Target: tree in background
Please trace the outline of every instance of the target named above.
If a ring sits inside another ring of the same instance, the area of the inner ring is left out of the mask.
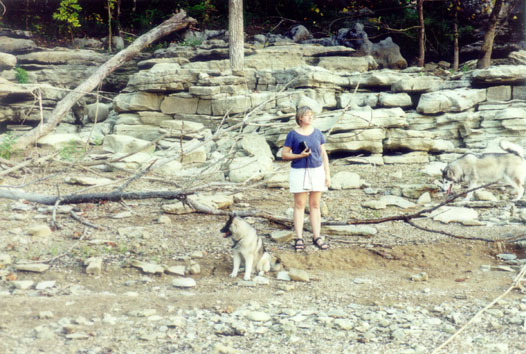
[[[423,6],[424,0],[417,0],[417,7],[419,23],[419,39],[418,41],[419,49],[418,64],[417,62],[418,67],[422,67],[424,66],[425,58],[425,26],[424,19]]]
[[[229,0],[229,49],[230,65],[232,70],[242,70],[244,66],[244,41],[243,18],[243,0]]]
[[[491,63],[491,58],[493,50],[495,37],[497,35],[498,29],[501,26],[509,20],[511,15],[515,8],[522,0],[510,0],[512,1],[495,0],[489,19],[483,42],[480,51],[480,55],[477,62],[477,68],[481,69],[489,67]]]
[[[499,17],[501,11],[503,0],[495,0],[495,3],[489,19],[488,26],[485,34],[483,43],[481,47],[480,54],[479,58],[477,62],[477,68],[481,69],[489,67],[490,64],[495,35]]]
[[[453,59],[452,68],[453,72],[458,71],[459,65],[459,55],[460,51],[459,42],[459,26],[458,19],[459,11],[461,11],[461,0],[451,0],[448,9],[453,15]]]

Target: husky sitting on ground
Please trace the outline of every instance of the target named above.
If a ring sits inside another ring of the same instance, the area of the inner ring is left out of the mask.
[[[220,231],[224,233],[224,237],[232,237],[233,245],[232,244],[233,264],[233,269],[230,277],[237,277],[242,258],[244,260],[245,270],[244,280],[250,280],[252,270],[254,265],[259,275],[262,275],[270,270],[270,264],[271,258],[269,253],[265,252],[262,240],[258,237],[255,229],[240,217],[234,216],[230,216],[227,222]]]
[[[478,156],[470,153],[464,155],[458,159],[448,164],[442,174],[444,180],[449,181],[448,194],[451,190],[452,182],[458,183],[463,182],[467,183],[469,190],[486,183],[499,182],[509,185],[513,188],[516,194],[515,201],[521,199],[524,193],[524,181],[526,177],[526,163],[523,156],[523,149],[519,146],[510,142],[505,141],[501,141],[499,145],[506,152],[498,153],[485,153]],[[471,200],[472,192],[466,195],[465,201]]]

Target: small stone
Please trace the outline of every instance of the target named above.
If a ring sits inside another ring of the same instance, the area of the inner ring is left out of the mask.
[[[55,337],[55,333],[50,329],[46,327],[40,326],[35,328],[35,337],[38,339],[49,340],[53,340]]]
[[[66,339],[75,340],[85,340],[90,338],[90,336],[84,333],[73,333],[65,335]]]
[[[36,290],[42,290],[51,288],[55,286],[56,282],[56,281],[52,280],[54,281],[42,281],[38,283],[37,284],[35,287]]]
[[[268,278],[261,276],[257,276],[253,278],[254,283],[256,283],[258,285],[266,285],[270,284],[270,280]]]
[[[131,265],[140,269],[145,273],[150,274],[163,274],[164,272],[164,267],[160,265],[152,263],[148,263],[139,261],[134,261]]]
[[[0,266],[10,265],[12,263],[12,259],[10,255],[8,254],[0,254]]]
[[[343,330],[349,330],[353,329],[353,323],[350,321],[346,319],[343,319],[339,318],[334,320],[334,324],[336,328]]]
[[[170,317],[168,322],[166,325],[171,328],[178,327],[183,329],[186,324],[186,320],[184,317],[180,316],[172,316],[174,317]]]
[[[517,259],[517,256],[514,254],[497,254],[497,258],[501,260],[507,261],[511,261]]]
[[[179,266],[173,266],[166,268],[165,272],[168,274],[182,276],[184,277],[186,272],[186,267],[181,265],[177,265]]]
[[[204,258],[204,253],[201,251],[195,251],[191,253],[190,257],[193,259],[200,259]]]
[[[36,263],[34,264],[19,264],[15,265],[15,269],[19,271],[26,271],[31,272],[42,273],[48,270],[49,269],[49,265],[45,264],[40,264]]]
[[[25,290],[26,290],[32,287],[34,283],[32,280],[20,280],[18,281],[12,281],[11,283],[16,289]]]
[[[279,283],[277,286],[278,289],[282,291],[287,292],[292,291],[294,289],[294,285],[292,284],[283,283]],[[290,279],[289,280],[290,282]]]
[[[411,280],[416,282],[427,281],[428,279],[428,274],[425,272],[420,272],[422,273],[415,274],[410,277]]]
[[[281,271],[276,274],[276,279],[286,281],[291,281],[291,279],[289,275],[289,272],[285,271]]]
[[[431,197],[429,192],[426,192],[421,195],[420,196],[417,201],[417,204],[422,205],[427,204],[431,202]]]
[[[97,276],[101,274],[102,264],[102,259],[97,257],[92,257],[85,261],[86,266],[87,264],[86,270],[86,274],[94,275]]]
[[[188,273],[192,275],[199,274],[200,274],[201,271],[200,266],[197,262],[193,261],[191,261],[187,268]]]
[[[279,230],[271,233],[271,236],[270,234],[272,240],[278,243],[286,243],[291,241],[294,237],[294,232],[289,230]]]
[[[172,285],[175,287],[182,288],[189,288],[194,287],[196,286],[196,282],[194,279],[190,278],[177,278],[172,281]]]
[[[27,232],[30,236],[37,237],[46,237],[51,235],[52,233],[51,229],[46,225],[35,225],[27,230]]]
[[[162,224],[171,224],[171,220],[169,216],[165,215],[161,215],[158,219],[157,221]]]
[[[128,218],[134,215],[132,213],[128,211],[124,211],[116,214],[112,216],[111,217],[111,218],[116,219],[121,219]]]
[[[291,268],[288,273],[291,280],[298,281],[307,282],[311,281],[310,280],[309,274],[306,271],[298,269],[292,268]]]
[[[258,311],[251,311],[246,314],[247,319],[257,322],[265,322],[270,320],[271,319],[270,315],[269,315],[266,313]]]
[[[50,319],[54,317],[54,314],[50,311],[41,311],[38,316],[39,319]]]

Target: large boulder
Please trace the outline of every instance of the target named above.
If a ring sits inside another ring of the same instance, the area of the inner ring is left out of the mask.
[[[421,95],[417,108],[417,112],[425,114],[433,114],[445,112],[459,112],[467,110],[486,100],[486,89],[457,89],[455,90],[447,90],[425,93]]]
[[[33,50],[37,47],[34,41],[30,39],[20,38],[15,38],[4,36],[0,36],[0,52],[13,53],[23,53],[28,52]]]
[[[486,69],[482,69],[474,70],[472,74],[472,81],[477,84],[489,84],[493,85],[498,84],[520,84],[524,85],[526,82],[526,65],[500,65],[498,66],[492,66]]]
[[[249,180],[258,180],[265,177],[268,174],[272,172],[273,166],[272,159],[268,157],[262,156],[254,156],[252,157],[240,157],[233,159],[229,166],[229,175],[230,181],[235,183],[248,181]]]
[[[16,56],[9,54],[0,52],[0,70],[2,70],[11,69],[15,67],[17,63],[17,59]]]
[[[297,26],[293,26],[290,30],[285,33],[285,35],[292,39],[294,42],[298,42],[310,39],[313,37],[312,35],[305,26],[301,25],[295,25]]]
[[[400,52],[400,48],[397,44],[392,41],[391,37],[387,37],[387,38],[377,43],[374,43],[370,51],[365,53],[372,56],[380,67],[390,68],[395,69],[405,69],[408,65],[406,60],[402,56]]]
[[[74,50],[63,49],[59,50],[47,50],[34,52],[18,56],[20,63],[32,63],[48,65],[61,65],[65,64],[72,65],[77,64],[90,66],[105,63],[108,59],[107,55],[90,50]]]
[[[366,32],[365,32],[361,23],[356,23],[353,28],[343,28],[339,30],[335,40],[340,44],[356,49],[361,56],[371,55],[379,66],[384,68],[403,69],[407,68],[407,62],[401,55],[399,46],[392,41],[391,36],[377,43],[373,43],[369,40]]]

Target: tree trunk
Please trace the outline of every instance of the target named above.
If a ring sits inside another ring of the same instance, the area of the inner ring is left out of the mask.
[[[453,72],[457,72],[459,67],[459,40],[458,19],[458,9],[455,3],[454,16],[454,24],[453,30],[454,40],[453,47],[454,45],[453,60],[453,64],[452,66]]]
[[[0,199],[6,199],[17,200],[21,199],[46,205],[55,205],[59,200],[61,205],[68,204],[95,203],[102,201],[111,201],[116,202],[124,200],[135,200],[156,198],[171,199],[185,199],[187,195],[193,194],[193,192],[162,190],[145,191],[135,192],[126,192],[116,191],[104,193],[71,194],[60,197],[33,193],[28,193],[13,189],[0,189]]]
[[[488,27],[484,37],[483,43],[481,47],[480,54],[479,58],[477,62],[477,68],[480,69],[489,68],[491,61],[492,50],[495,36],[496,28],[497,28],[499,15],[502,7],[503,0],[496,0],[488,23]]]
[[[229,0],[229,49],[230,65],[232,70],[242,70],[244,66],[244,42],[243,19],[243,0]]]
[[[417,6],[419,22],[419,42],[418,40],[419,48],[419,54],[417,66],[419,67],[423,67],[424,66],[425,58],[425,28],[423,10],[423,4],[424,0],[418,0],[417,2]]]
[[[165,35],[184,28],[196,22],[192,17],[186,17],[185,11],[181,11],[153,29],[138,38],[131,44],[126,49],[122,50],[101,66],[85,81],[58,102],[55,108],[51,114],[51,118],[46,122],[40,124],[26,134],[18,138],[13,148],[17,150],[22,150],[31,144],[36,142],[39,138],[51,132],[57,125],[72,107],[80,98],[94,89],[110,74],[124,63],[132,58],[136,55],[144,48]]]
[[[107,0],[108,18],[108,52],[111,53],[112,51],[112,36],[113,38],[112,31],[112,23],[111,25],[112,19],[112,13],[111,4],[110,0]]]

